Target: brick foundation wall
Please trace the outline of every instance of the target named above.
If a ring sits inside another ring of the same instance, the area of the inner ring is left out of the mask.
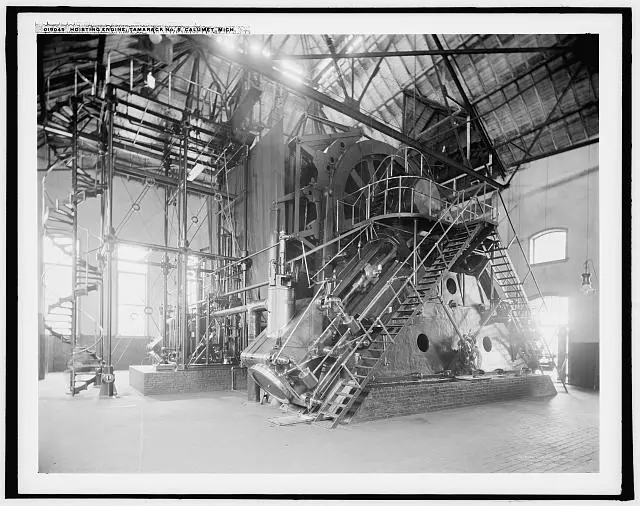
[[[247,386],[247,373],[245,368],[228,365],[216,365],[173,371],[156,371],[154,366],[130,366],[129,371],[130,386],[144,395],[156,395],[178,393],[187,393],[211,391],[221,391],[232,390],[232,367],[234,367],[234,381],[233,390],[245,390]]]
[[[359,408],[351,420],[352,423],[459,407],[526,397],[540,397],[556,395],[557,391],[550,377],[545,375],[532,375],[528,376],[518,376],[496,377],[473,381],[454,381],[437,383],[424,381],[371,384]]]

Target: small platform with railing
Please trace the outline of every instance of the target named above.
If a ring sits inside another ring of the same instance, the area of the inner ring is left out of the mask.
[[[335,209],[335,220],[339,234],[361,223],[370,220],[374,221],[395,218],[417,218],[429,221],[441,221],[445,223],[466,223],[480,220],[494,223],[498,222],[497,192],[484,182],[462,190],[437,183],[423,175],[404,175],[387,175],[337,199]]]

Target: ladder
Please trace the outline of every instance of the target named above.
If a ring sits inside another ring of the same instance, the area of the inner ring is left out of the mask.
[[[555,360],[546,340],[541,336],[534,313],[531,307],[523,285],[515,269],[507,250],[502,244],[499,234],[494,231],[488,238],[487,242],[482,251],[489,257],[490,274],[502,293],[501,299],[507,303],[512,322],[517,331],[523,335],[532,334],[536,336],[535,341],[542,342],[544,358],[550,361],[554,369],[558,369]],[[560,375],[563,388],[567,391],[564,378]],[[533,356],[536,361],[539,367],[539,357]],[[530,266],[527,275],[532,274]]]

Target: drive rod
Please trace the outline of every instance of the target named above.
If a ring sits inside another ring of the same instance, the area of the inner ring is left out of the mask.
[[[175,253],[182,253],[183,251],[179,248],[161,245],[126,239],[116,238],[116,242],[127,245],[137,246],[157,251],[165,251]],[[194,256],[202,257],[210,259],[216,259],[229,260],[233,261],[238,259],[236,257],[232,257],[198,251],[189,249],[187,254]]]

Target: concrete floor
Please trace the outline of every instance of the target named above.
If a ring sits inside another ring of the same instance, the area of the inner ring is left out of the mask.
[[[278,407],[246,402],[246,392],[222,392],[144,397],[128,386],[128,372],[118,372],[116,381],[119,398],[100,400],[97,389],[91,388],[75,397],[66,395],[64,374],[50,374],[39,385],[39,470],[46,473],[117,472],[216,473],[253,472],[378,472],[420,473],[439,472],[571,472],[598,472],[598,394],[577,389],[546,399],[517,400],[344,426],[334,430],[312,425],[275,426],[266,419],[286,415]],[[301,459],[299,455],[313,455],[308,459]]]

